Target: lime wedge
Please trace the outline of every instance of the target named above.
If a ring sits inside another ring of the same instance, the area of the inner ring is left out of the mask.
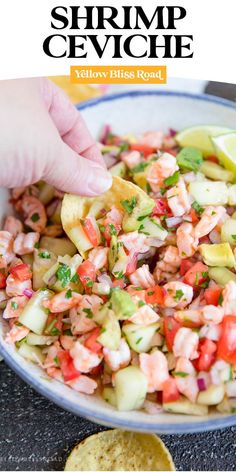
[[[212,142],[215,147],[216,152],[219,159],[222,165],[227,169],[233,172],[234,174],[235,180],[236,178],[236,132],[232,132],[230,133],[221,135],[221,136],[214,137],[212,138]]]
[[[215,151],[211,138],[217,136],[222,135],[226,133],[230,133],[232,130],[227,128],[215,126],[206,126],[197,126],[185,129],[177,134],[175,138],[178,144],[182,147],[195,147],[202,151],[204,157],[215,153]]]

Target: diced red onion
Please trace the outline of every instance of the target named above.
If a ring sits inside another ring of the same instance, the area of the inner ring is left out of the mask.
[[[60,201],[57,197],[57,199],[54,199],[53,202],[52,202],[47,206],[46,211],[48,217],[50,218],[55,212],[59,203],[60,203]]]
[[[162,312],[164,315],[165,316],[174,316],[175,312],[175,309],[171,308],[164,308],[162,311]],[[162,290],[166,292],[164,289]]]
[[[206,390],[206,388],[205,379],[201,378],[198,378],[197,381],[198,387],[200,391],[202,391]]]
[[[26,297],[30,299],[31,298],[33,294],[33,290],[29,289],[26,288],[23,292],[23,295],[27,296]]]
[[[103,156],[103,158],[107,168],[110,169],[115,163],[116,165],[117,160],[115,156],[111,153],[105,153]]]
[[[109,275],[105,273],[100,275],[97,278],[100,283],[104,283],[108,284],[110,288],[113,286],[113,283]]]
[[[107,124],[103,127],[100,138],[100,142],[103,144],[105,144],[106,143],[108,135],[109,135],[110,132],[111,134],[111,126]]]
[[[235,207],[234,206],[230,206],[228,207],[227,208],[227,213],[229,216],[233,216],[232,215],[235,211]]]
[[[221,241],[221,236],[219,232],[220,231],[218,231],[214,229],[209,233],[209,238],[212,243],[215,244],[219,244]]]
[[[158,248],[163,246],[165,243],[165,242],[157,238],[153,237],[147,237],[147,244],[151,246],[156,247]]]
[[[165,220],[167,227],[170,228],[177,226],[182,223],[183,219],[182,217],[170,217]]]
[[[56,275],[54,274],[49,278],[48,282],[48,286],[51,286],[55,284],[57,280]]]
[[[175,137],[177,133],[177,131],[175,129],[169,128],[169,134],[171,137]]]
[[[162,407],[162,406],[157,403],[152,402],[148,400],[145,400],[143,407],[147,413],[152,415],[157,414],[165,412],[164,411]]]

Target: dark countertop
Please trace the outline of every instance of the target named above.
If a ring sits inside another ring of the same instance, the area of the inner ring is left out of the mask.
[[[22,471],[27,470],[35,471],[44,470],[63,470],[66,457],[73,446],[91,434],[101,431],[105,428],[73,415],[61,409],[37,393],[14,374],[5,363],[1,361],[0,366],[0,471],[18,470]],[[217,470],[223,471],[236,470],[236,426],[224,430],[205,433],[175,436],[170,434],[162,437],[172,455],[178,470],[212,471]],[[221,96],[236,101],[236,85],[210,82],[206,89],[206,93]]]

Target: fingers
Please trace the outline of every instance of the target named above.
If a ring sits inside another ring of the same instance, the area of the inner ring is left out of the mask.
[[[112,183],[111,175],[102,167],[98,163],[85,158],[79,155],[70,148],[69,146],[62,142],[60,142],[59,150],[56,154],[56,157],[46,172],[43,178],[50,184],[63,191],[81,195],[84,196],[96,196],[108,190]]]
[[[94,140],[91,136],[82,117],[78,111],[70,101],[64,92],[54,84],[51,81],[43,79],[42,86],[42,90],[43,96],[51,117],[58,131],[64,142],[74,150],[74,151],[90,160],[96,162],[105,167],[103,158]]]

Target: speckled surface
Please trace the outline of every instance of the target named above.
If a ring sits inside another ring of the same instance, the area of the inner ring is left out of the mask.
[[[29,470],[33,471],[46,470],[63,470],[66,457],[74,445],[91,434],[105,429],[86,420],[66,412],[42,397],[15,375],[5,363],[1,361],[0,366],[0,471],[6,471]],[[236,470],[236,427],[208,433],[175,436],[169,435],[162,438],[173,456],[177,470]]]

